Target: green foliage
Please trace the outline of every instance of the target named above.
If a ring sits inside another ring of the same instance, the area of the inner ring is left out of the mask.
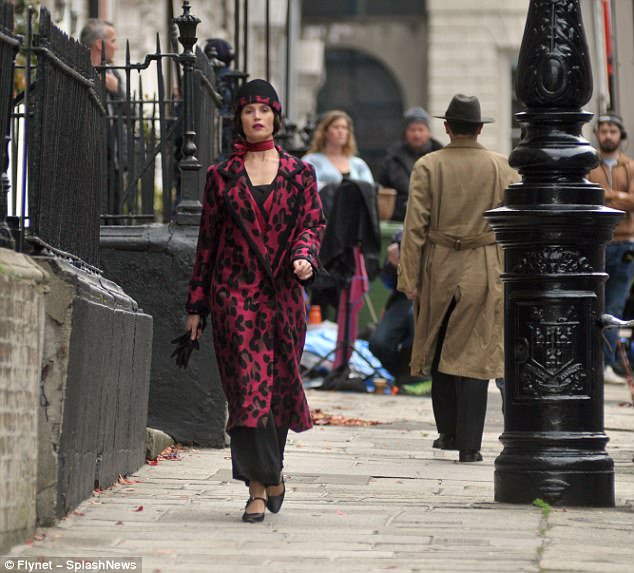
[[[28,7],[31,6],[35,9],[35,13],[34,18],[37,19],[39,15],[40,0],[33,0],[29,1],[21,0],[15,0],[15,7],[14,11],[15,17],[15,32],[21,35],[25,35],[26,31],[28,15]]]
[[[547,502],[540,498],[536,498],[532,503],[533,505],[542,509],[542,514],[545,520],[546,519],[547,519],[549,515],[552,510],[552,506]]]

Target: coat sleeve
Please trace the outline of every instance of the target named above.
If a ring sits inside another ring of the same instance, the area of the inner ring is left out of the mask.
[[[354,159],[357,164],[358,170],[358,179],[371,183],[374,183],[374,178],[371,171],[369,167],[363,159],[356,157]]]
[[[416,291],[420,285],[418,284],[423,246],[426,240],[428,230],[431,208],[431,195],[429,173],[424,161],[416,164],[412,172],[409,199],[405,216],[398,271],[398,280],[397,289],[403,292],[410,293]]]
[[[408,191],[403,189],[402,187],[398,187],[394,186],[397,193],[395,201],[395,205],[393,213],[391,219],[395,221],[403,221],[405,216],[409,195]]]
[[[204,194],[203,205],[193,271],[189,285],[186,310],[189,314],[199,314],[206,317],[209,313],[210,285],[213,268],[215,262],[218,242],[218,227],[217,184],[215,167],[211,167],[208,173]]]
[[[625,179],[628,183],[628,188],[624,191],[618,191],[610,189],[605,189],[605,195],[606,205],[610,207],[627,211],[634,211],[634,161],[629,161],[623,165]]]
[[[315,270],[319,269],[318,255],[320,250],[321,240],[325,226],[325,218],[323,212],[321,200],[317,188],[315,174],[312,166],[307,166],[303,175],[303,206],[298,219],[298,229],[291,250],[291,261],[299,259],[305,259],[309,261]]]
[[[389,166],[390,166],[389,155],[385,155],[382,159],[378,169],[376,178],[376,182],[385,187],[392,187]]]

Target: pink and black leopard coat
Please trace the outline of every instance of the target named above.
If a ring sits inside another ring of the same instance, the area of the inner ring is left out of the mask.
[[[292,260],[306,258],[315,269],[325,222],[313,168],[277,148],[280,157],[279,169],[263,213],[252,196],[244,166],[244,152],[235,152],[227,161],[209,168],[195,262],[187,303],[187,312],[207,315],[210,311],[215,351],[223,387],[229,408],[228,431],[235,426],[263,427],[272,413],[276,426],[285,426],[297,432],[309,429],[312,423],[299,372],[299,364],[305,339],[306,313],[303,288],[293,273]]]

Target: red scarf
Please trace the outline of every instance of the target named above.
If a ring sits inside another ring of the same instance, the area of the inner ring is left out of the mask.
[[[274,148],[275,144],[273,139],[257,143],[252,143],[246,142],[242,140],[234,140],[233,145],[233,151],[236,153],[243,154],[247,152],[257,152],[269,150]]]
[[[254,143],[246,141],[246,152],[260,152],[269,150],[274,148],[275,146],[273,138],[265,141]]]

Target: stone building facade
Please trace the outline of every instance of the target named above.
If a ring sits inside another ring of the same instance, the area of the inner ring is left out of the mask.
[[[457,92],[479,96],[484,115],[495,117],[496,122],[485,127],[480,141],[487,147],[507,154],[511,151],[513,98],[512,80],[521,42],[528,4],[525,0],[428,0],[429,20],[429,93],[428,108],[434,114],[443,113],[452,96]],[[442,140],[447,141],[441,119],[434,121],[434,131]]]
[[[512,119],[513,113],[521,109],[513,94],[514,72],[529,4],[529,0],[406,0],[392,3],[356,0],[344,3],[333,0],[270,0],[270,60],[271,80],[281,93],[290,118],[301,124],[307,115],[320,111],[320,97],[328,83],[327,66],[329,54],[343,52],[355,54],[383,69],[391,83],[386,89],[394,92],[391,105],[400,110],[420,104],[433,114],[442,113],[452,95],[458,91],[480,96],[484,113],[497,120],[483,131],[482,143],[493,149],[509,154],[519,135],[519,129]],[[607,97],[605,32],[601,0],[581,0],[595,78],[595,91],[588,110],[601,112],[611,105],[623,115],[627,126],[634,132],[634,109],[626,103],[634,88],[634,8],[630,0],[610,0],[614,66],[616,82],[612,102]],[[172,0],[41,0],[64,19],[68,28],[80,29],[91,5],[98,5],[101,16],[115,22],[121,40],[119,59],[124,57],[124,38],[129,38],[132,58],[137,60],[155,49],[155,33],[168,38],[170,5],[175,15],[180,14],[182,1]],[[205,38],[220,37],[234,43],[234,8],[245,3],[232,0],[209,1],[191,0],[192,12],[202,19],[198,31],[199,45],[204,45]],[[265,77],[264,43],[265,37],[265,0],[249,2],[247,70],[252,77]],[[368,135],[384,141],[399,132],[399,125]],[[434,120],[433,131],[440,140],[447,140],[440,120]],[[374,125],[394,121],[395,112],[384,118],[379,115],[369,119]],[[370,93],[377,87],[376,83],[361,86],[360,90]],[[239,52],[244,50],[244,30],[241,26]],[[290,2],[291,26],[286,25]],[[292,46],[290,58],[286,56],[287,45]],[[287,44],[287,29],[292,36]],[[590,125],[585,131],[591,136]]]
[[[403,106],[422,105],[432,114],[442,114],[453,94],[460,92],[479,95],[485,115],[493,116],[497,121],[484,129],[481,141],[489,148],[508,154],[517,142],[520,128],[513,120],[513,114],[521,109],[521,104],[515,99],[513,86],[516,63],[522,41],[529,0],[422,0],[417,3],[425,9],[420,13],[412,13],[406,18],[395,16],[378,20],[368,17],[367,10],[371,2],[352,2],[358,7],[356,16],[333,15],[329,18],[303,18],[302,35],[313,42],[322,42],[324,54],[344,47],[368,54],[380,61],[394,77],[401,91]],[[634,6],[630,0],[610,0],[610,12],[615,78],[613,102],[607,96],[605,23],[600,0],[580,0],[593,68],[595,91],[587,109],[595,113],[604,111],[611,106],[623,115],[627,127],[634,132],[634,108],[628,105],[628,96],[634,89]],[[436,137],[447,143],[441,120],[434,119],[432,127]],[[586,136],[591,137],[592,124],[585,127]],[[317,102],[318,89],[312,99]],[[399,4],[414,5],[410,1]]]

